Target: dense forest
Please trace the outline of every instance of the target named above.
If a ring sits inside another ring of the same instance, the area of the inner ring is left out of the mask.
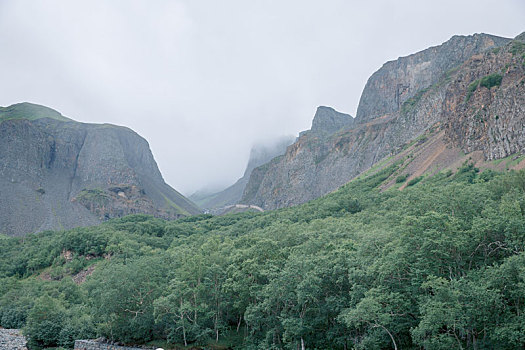
[[[140,214],[112,220],[98,226],[55,232],[50,231],[17,238],[2,236],[0,248],[0,326],[7,328],[23,328],[32,349],[51,347],[71,348],[74,340],[99,337],[128,344],[145,343],[175,348],[192,347],[250,349],[514,349],[525,347],[525,171],[499,173],[488,170],[482,172],[466,163],[458,172],[443,172],[414,181],[401,192],[398,185],[386,190],[381,186],[387,178],[396,177],[397,164],[354,180],[333,193],[300,206],[262,213],[245,213],[214,217],[202,214],[169,222]]]

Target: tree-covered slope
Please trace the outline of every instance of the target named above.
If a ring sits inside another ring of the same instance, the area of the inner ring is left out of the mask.
[[[481,172],[467,163],[455,173],[445,172],[411,182],[402,192],[395,186],[380,192],[381,186],[395,179],[400,163],[395,163],[368,176],[362,176],[333,193],[300,206],[262,213],[246,213],[216,217],[204,215],[170,221],[144,216],[132,216],[111,220],[98,226],[55,232],[49,231],[23,238],[3,237],[0,247],[0,326],[5,327],[23,327],[33,346],[71,346],[72,339],[102,336],[127,343],[153,342],[167,348],[181,345],[246,349],[295,349],[303,345],[308,349],[453,349],[514,349],[524,347],[525,273],[525,172]]]

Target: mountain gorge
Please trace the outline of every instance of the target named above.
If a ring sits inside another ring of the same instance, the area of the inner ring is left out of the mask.
[[[247,165],[245,170],[243,176],[232,185],[221,191],[213,193],[202,191],[192,194],[189,198],[201,207],[214,213],[223,213],[228,207],[239,203],[253,170],[271,160],[275,157],[279,156],[285,153],[287,147],[293,143],[295,138],[291,136],[285,136],[271,140],[268,140],[263,143],[256,144],[252,147]]]
[[[286,154],[254,170],[241,200],[245,204],[251,204],[271,209],[299,204],[333,191],[356,176],[384,160],[385,165],[403,158],[404,164],[398,175],[405,177],[407,182],[417,177],[447,168],[456,168],[469,159],[476,161],[478,166],[491,166],[488,161],[504,158],[521,151],[524,119],[523,103],[524,95],[523,34],[514,40],[483,34],[455,36],[443,44],[387,63],[370,77],[363,91],[355,119],[348,118],[348,123],[329,127],[322,133],[316,131],[325,107],[318,109],[311,130],[302,133],[296,142],[288,148]]]
[[[129,129],[107,124],[101,125],[77,123],[48,108],[25,103],[0,109],[0,223],[13,235],[43,230],[23,237],[0,235],[0,328],[21,329],[30,349],[80,349],[78,339],[89,339],[89,350],[122,348],[207,349],[378,349],[524,349],[525,345],[525,99],[525,33],[512,40],[481,34],[454,37],[447,43],[386,64],[368,79],[356,118],[324,106],[318,107],[309,130],[268,146],[254,146],[243,178],[225,190],[214,194],[196,194],[191,197],[206,209],[236,203],[243,208],[259,204],[267,210],[192,215],[200,210],[164,182],[146,141]]]
[[[27,103],[23,103],[0,109],[0,232],[12,235],[17,235],[54,229],[62,229],[97,224],[106,219],[137,213],[145,213],[168,219],[199,213],[199,208],[165,183],[149,148],[148,142],[128,128],[105,124],[87,124],[76,122],[49,108]]]

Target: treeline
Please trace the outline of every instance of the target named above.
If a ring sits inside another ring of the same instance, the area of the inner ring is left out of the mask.
[[[496,173],[491,171],[480,172],[468,164],[454,174],[447,172],[426,178],[402,191],[395,188],[380,192],[379,187],[385,180],[395,176],[395,165],[371,176],[351,182],[336,192],[301,206],[264,213],[248,213],[217,217],[202,215],[169,222],[141,215],[110,221],[99,226],[59,232],[46,232],[21,238],[2,238],[0,253],[0,326],[8,328],[23,328],[32,348],[58,346],[70,348],[74,339],[103,337],[125,343],[164,342],[172,344],[210,347],[214,344],[240,349],[366,349],[513,349],[525,347],[525,172]],[[83,282],[77,277],[94,269],[94,273]]]

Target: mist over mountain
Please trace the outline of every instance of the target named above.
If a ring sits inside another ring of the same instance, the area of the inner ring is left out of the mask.
[[[222,192],[193,194],[206,213],[165,183],[146,141],[130,129],[109,124],[81,124],[49,108],[28,103],[0,107],[0,230],[12,236],[0,235],[0,343],[13,348],[55,348],[78,349],[138,348],[197,349],[502,349],[524,348],[525,268],[525,32],[513,39],[484,34],[454,36],[443,44],[386,63],[370,77],[362,93],[356,118],[323,105],[316,109],[310,128],[293,137],[265,141],[253,147],[243,177]]]
[[[284,136],[279,138],[267,140],[260,142],[252,147],[246,168],[242,177],[229,187],[219,192],[199,191],[188,197],[205,210],[216,210],[228,206],[240,203],[241,198],[252,172],[255,168],[264,164],[276,157],[285,153],[288,146],[292,144],[295,139],[293,136]]]
[[[483,162],[503,158],[522,151],[523,119],[523,72],[521,35],[514,40],[486,34],[476,34],[468,36],[455,36],[441,45],[386,63],[370,77],[363,91],[355,119],[324,107],[318,109],[310,130],[303,133],[284,155],[254,169],[240,202],[272,209],[299,204],[331,192],[381,161],[399,159],[402,153],[418,139],[417,149],[410,149],[415,154],[405,163],[407,180],[447,168],[456,169],[467,159],[475,159],[481,167]]]

